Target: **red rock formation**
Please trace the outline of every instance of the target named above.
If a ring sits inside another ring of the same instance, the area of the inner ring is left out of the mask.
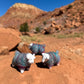
[[[12,28],[17,28],[15,29],[19,28],[20,24],[24,23],[25,21],[28,22],[29,28],[29,29],[33,29],[33,28],[35,29],[37,27],[43,28],[44,30],[45,26],[48,30],[48,28],[52,29],[54,29],[49,27],[52,25],[52,21],[55,21],[56,25],[53,26],[57,29],[55,30],[63,30],[75,28],[75,29],[80,27],[80,26],[84,25],[84,1],[82,0],[75,0],[74,2],[68,5],[64,6],[60,8],[57,8],[53,11],[49,12],[45,12],[31,5],[22,4],[18,3],[14,5],[9,9],[5,15],[1,17],[0,22],[4,24],[5,27],[9,27],[8,26]],[[45,20],[46,24],[46,25],[43,24]],[[61,28],[58,28],[59,27]]]
[[[16,47],[17,44],[21,41],[19,35],[19,33],[13,29],[10,29],[0,28],[0,47],[5,46],[7,46],[9,51],[10,50],[11,50],[15,47]]]
[[[18,48],[18,50],[22,53],[32,53],[32,52],[29,48],[29,44],[25,42],[20,42],[17,48]]]
[[[84,4],[84,1],[82,0],[75,0],[74,2],[68,5],[64,6],[60,8],[58,8],[51,12],[49,12],[45,14],[43,15],[45,16],[39,15],[41,16],[36,17],[35,22],[37,22],[37,25],[35,25],[36,27],[38,24],[38,26],[42,26],[40,27],[44,28],[44,31],[46,26],[47,30],[51,29],[51,31],[54,27],[56,31],[57,30],[63,30],[70,29],[74,28],[72,29],[78,28],[83,25],[84,25],[84,6],[83,8]],[[44,26],[43,23],[43,21],[46,21],[47,25]],[[40,25],[39,24],[40,22]]]
[[[41,9],[34,7],[36,6],[26,4],[18,3],[15,4],[11,7],[9,8],[5,15],[3,15],[0,19],[0,23],[4,24],[4,28],[5,27],[18,28],[19,25],[25,22],[32,21],[30,20],[36,17],[36,16],[42,13],[46,13],[44,11],[40,10]]]
[[[9,53],[8,47],[6,46],[0,46],[0,55],[8,55]]]

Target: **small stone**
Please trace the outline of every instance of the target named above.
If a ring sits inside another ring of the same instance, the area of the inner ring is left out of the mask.
[[[0,46],[0,55],[8,55],[9,53],[8,47],[6,46]]]
[[[20,42],[17,48],[18,48],[18,50],[22,53],[31,53],[31,50],[27,47],[29,47],[28,43],[24,42]]]
[[[75,53],[79,55],[82,55],[82,49],[80,48],[76,50],[75,49]]]

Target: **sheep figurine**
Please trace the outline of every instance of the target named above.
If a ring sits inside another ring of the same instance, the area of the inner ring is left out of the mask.
[[[42,53],[42,61],[43,65],[47,66],[49,69],[53,66],[55,65],[59,65],[60,57],[58,54],[58,51],[54,52]]]
[[[37,54],[41,54],[45,52],[45,45],[37,44],[31,43],[29,47],[32,52],[32,53]]]
[[[29,70],[30,67],[33,62],[34,64],[35,54],[32,55],[31,53],[21,53],[18,51],[16,51],[15,54],[14,58],[13,58],[11,66],[14,67],[16,66],[20,71],[22,74],[25,70],[25,69]]]

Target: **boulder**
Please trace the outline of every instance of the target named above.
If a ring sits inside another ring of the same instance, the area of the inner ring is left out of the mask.
[[[51,26],[52,27],[54,27],[56,25],[56,21],[52,21]]]
[[[22,53],[32,53],[30,49],[29,50],[29,46],[28,43],[24,42],[20,42],[17,48],[18,48],[18,50]]]
[[[55,25],[55,29],[57,30],[61,30],[61,25]]]
[[[59,30],[60,32],[62,29],[62,25],[57,25],[54,20],[51,25],[49,26],[51,27],[46,28],[46,27],[43,29],[41,33],[44,34],[50,34],[54,33]]]
[[[19,36],[21,34],[19,32],[13,29],[7,28],[0,28],[0,47],[3,46],[7,46],[8,48],[8,50],[12,50],[14,48],[18,45],[18,42],[19,44],[21,40]]]
[[[56,24],[53,24],[52,22],[51,27],[55,27]]]
[[[47,27],[49,28],[43,29],[41,33],[44,34],[51,34],[55,32],[55,28],[51,27]]]
[[[9,53],[8,47],[6,46],[0,46],[0,55],[8,55]]]

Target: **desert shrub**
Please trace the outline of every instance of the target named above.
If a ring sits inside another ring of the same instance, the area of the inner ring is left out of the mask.
[[[43,24],[46,25],[46,21],[44,21]]]
[[[40,27],[37,27],[35,28],[36,32],[40,32],[41,31]]]
[[[20,32],[28,32],[29,31],[29,27],[27,23],[26,22],[20,25]]]
[[[73,8],[72,7],[72,5],[68,5],[68,8],[67,9]]]
[[[71,15],[75,16],[75,14],[73,14]]]
[[[33,23],[33,21],[32,21],[29,23]]]
[[[84,23],[84,20],[82,19],[79,21],[82,23]]]
[[[61,30],[57,30],[57,33],[61,32],[59,31]]]

